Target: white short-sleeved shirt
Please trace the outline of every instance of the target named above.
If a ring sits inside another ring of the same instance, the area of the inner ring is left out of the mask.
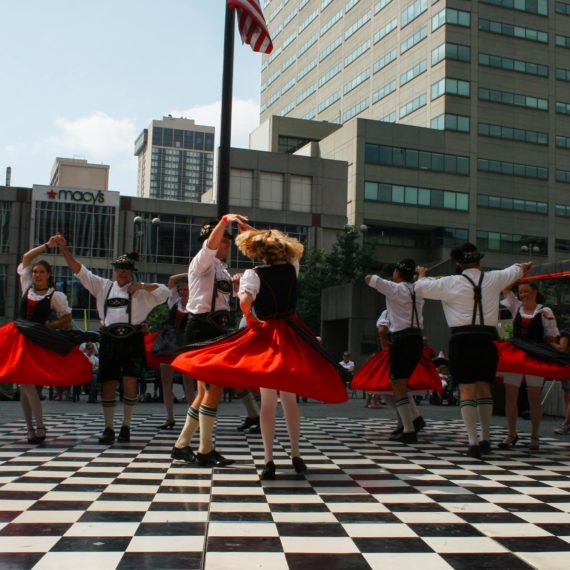
[[[32,264],[24,268],[22,263],[20,263],[17,268],[17,272],[20,277],[20,282],[23,295],[27,294],[30,299],[37,302],[40,301],[48,295],[52,294],[50,307],[56,314],[58,318],[71,314],[71,312],[66,295],[62,292],[56,291],[52,288],[49,288],[47,292],[41,295],[35,292],[32,286],[33,282],[32,275]]]
[[[252,269],[247,269],[244,273],[240,280],[239,294],[248,293],[252,296],[254,300],[259,292],[261,284],[260,279],[256,271]],[[288,262],[282,262],[285,263],[290,263],[295,269],[297,276],[299,272],[299,260],[293,260]]]
[[[449,327],[472,325],[474,298],[473,285],[462,275],[453,275],[440,278],[420,278],[415,285],[418,294],[427,299],[441,300],[443,309]],[[499,301],[502,290],[516,281],[522,276],[523,272],[521,266],[516,264],[505,269],[485,272],[482,284],[482,301],[485,326],[497,326],[499,314]],[[477,268],[470,268],[463,271],[477,286],[482,271]],[[480,324],[479,311],[477,311],[476,324]]]
[[[413,327],[423,328],[423,309],[424,301],[420,294],[416,293],[416,306],[419,322],[417,322],[413,310],[412,293],[414,290],[414,284],[405,282],[396,283],[373,274],[368,285],[386,296],[386,305],[389,317],[389,329],[392,333],[412,327],[412,315],[413,317]]]
[[[82,265],[80,270],[76,275],[84,287],[95,297],[101,325],[108,326],[118,323],[125,323],[129,322],[127,306],[117,307],[108,307],[105,316],[105,302],[107,298],[129,298],[128,288],[132,283],[120,287],[117,282],[96,275]],[[169,295],[169,289],[164,285],[159,285],[154,291],[138,290],[132,295],[131,308],[131,325],[141,325],[152,309],[166,301]]]
[[[507,308],[511,313],[514,318],[518,312],[522,318],[533,319],[537,314],[541,314],[541,318],[545,337],[557,337],[561,334],[558,329],[556,319],[551,309],[539,304],[531,315],[525,312],[521,301],[519,301],[511,290],[501,301],[501,304]]]
[[[187,308],[188,312],[195,314],[200,314],[212,312],[212,301],[214,285],[214,281],[219,281],[223,280],[231,282],[231,276],[225,263],[216,257],[217,250],[208,248],[207,239],[200,250],[194,257],[189,266],[188,275],[189,297]],[[214,310],[229,310],[232,293],[226,293],[217,289],[215,300],[215,306]]]
[[[384,310],[380,315],[376,323],[376,327],[378,328],[382,326],[386,326],[386,327],[390,328],[390,323],[387,310]]]

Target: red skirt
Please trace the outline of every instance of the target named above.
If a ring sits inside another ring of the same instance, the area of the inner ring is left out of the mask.
[[[157,332],[154,333],[149,333],[144,335],[144,339],[146,358],[147,368],[160,369],[160,364],[171,364],[175,356],[169,355],[158,355],[152,352],[152,348],[158,334]]]
[[[390,373],[389,350],[381,350],[371,357],[362,367],[354,377],[351,383],[351,388],[360,390],[371,391],[379,391],[392,392],[392,386],[390,380]],[[433,363],[428,357],[425,350],[421,359],[418,363],[412,375],[408,380],[407,391],[433,391],[442,392],[442,384],[441,379]]]
[[[505,372],[527,374],[541,377],[552,380],[566,380],[570,379],[570,366],[542,361],[532,356],[515,346],[510,341],[495,341],[499,356],[497,372]]]
[[[266,388],[289,392],[305,397],[329,403],[339,403],[348,400],[346,389],[335,366],[296,332],[292,325],[285,320],[269,320],[262,323],[258,329],[246,328],[202,347],[179,355],[171,364],[175,369],[205,383],[215,384],[230,388],[251,389]],[[298,318],[293,317],[299,327],[306,328]]]
[[[91,362],[76,346],[67,355],[61,355],[49,349],[38,345],[22,334],[12,322],[0,327],[0,383],[29,384],[51,386],[70,386],[90,382],[93,376],[93,370]]]

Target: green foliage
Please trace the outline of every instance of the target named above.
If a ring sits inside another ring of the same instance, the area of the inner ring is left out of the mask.
[[[367,274],[380,272],[385,274],[385,268],[374,258],[375,244],[361,244],[362,236],[358,230],[348,226],[344,232],[337,234],[337,240],[330,253],[326,254],[323,250],[307,250],[301,262],[301,270],[299,278],[299,297],[297,305],[297,312],[312,330],[318,333],[320,326],[321,302],[321,290],[326,287],[361,282]]]
[[[149,332],[158,332],[165,325],[168,318],[169,311],[166,302],[153,309],[147,317],[146,321],[148,325]]]

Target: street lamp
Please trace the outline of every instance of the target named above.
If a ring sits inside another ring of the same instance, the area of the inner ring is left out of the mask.
[[[160,218],[156,217],[151,220],[152,227],[153,225],[156,229],[155,254],[155,271],[157,272],[158,257],[159,237],[159,230],[161,221]]]
[[[539,245],[532,243],[527,244],[523,244],[520,248],[521,252],[526,253],[528,253],[529,257],[530,258],[531,258],[533,254],[537,254],[541,251]]]

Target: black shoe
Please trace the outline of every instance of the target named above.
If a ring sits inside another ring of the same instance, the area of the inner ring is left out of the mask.
[[[247,429],[254,427],[252,426],[257,426],[259,427],[260,418],[259,417],[253,418],[246,417],[243,422],[237,429],[239,431],[243,431]]]
[[[481,455],[482,454],[490,454],[491,452],[491,445],[490,441],[484,440],[483,440],[479,442],[479,447]]]
[[[481,450],[479,445],[472,445],[468,447],[467,455],[473,458],[480,459],[481,459]]]
[[[250,428],[249,431],[250,434],[261,434],[261,429],[260,425],[258,425]]]
[[[171,459],[183,461],[189,463],[194,463],[196,460],[196,455],[193,451],[190,446],[182,448],[178,448],[173,446],[171,453]]]
[[[173,428],[175,424],[175,420],[166,420],[160,427],[159,425],[159,429],[173,429]]]
[[[416,433],[418,433],[427,425],[424,419],[421,415],[419,416],[413,420],[413,425]]]
[[[196,461],[200,466],[205,467],[223,467],[228,466],[234,463],[235,461],[224,457],[216,451],[212,450],[211,452],[204,454],[196,453]]]
[[[118,437],[117,440],[120,443],[125,443],[130,442],[130,427],[126,426],[122,426]]]
[[[415,431],[413,432],[406,432],[402,431],[400,435],[396,436],[392,436],[390,439],[393,441],[397,441],[408,444],[415,443],[417,442],[417,435]]]
[[[508,435],[503,442],[498,443],[498,448],[501,449],[509,449],[513,447],[517,444],[518,440],[518,435],[514,436]]]
[[[307,467],[305,463],[300,456],[296,456],[292,458],[292,463],[296,473],[299,474],[303,473],[307,471]]]
[[[276,477],[276,467],[273,461],[268,461],[270,462],[267,462],[261,474],[260,479],[263,480],[274,480]]]
[[[99,443],[107,445],[112,444],[115,442],[115,433],[113,429],[108,427],[106,427],[103,432],[101,437],[98,438]]]

